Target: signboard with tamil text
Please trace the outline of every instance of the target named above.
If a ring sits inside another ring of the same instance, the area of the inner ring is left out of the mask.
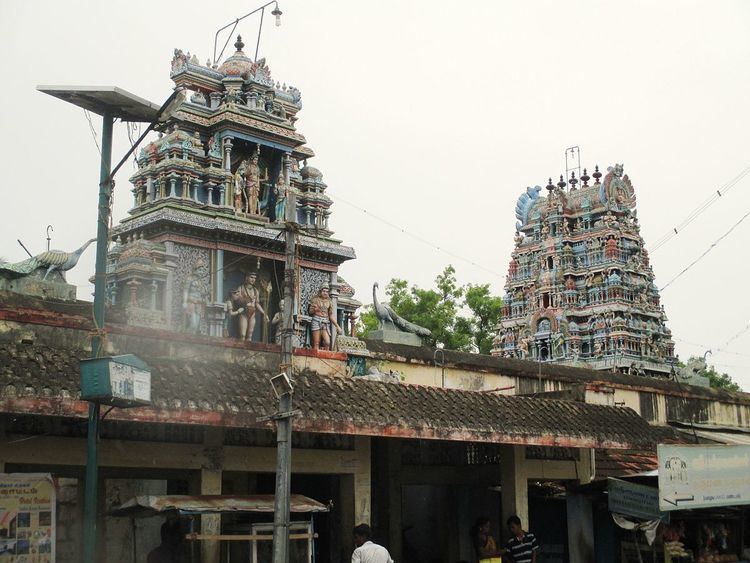
[[[55,563],[55,530],[56,490],[51,474],[0,473],[0,560],[4,563]]]
[[[658,458],[659,508],[664,511],[750,504],[750,445],[658,445]]]
[[[612,512],[645,520],[668,519],[668,515],[659,510],[659,492],[658,488],[633,483],[610,477],[608,481],[608,508]]]

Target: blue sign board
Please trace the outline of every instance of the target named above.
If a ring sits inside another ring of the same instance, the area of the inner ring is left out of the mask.
[[[659,492],[657,488],[638,484],[610,477],[608,481],[608,509],[612,512],[645,520],[655,520],[660,519],[668,521],[670,515],[662,513],[659,507]]]

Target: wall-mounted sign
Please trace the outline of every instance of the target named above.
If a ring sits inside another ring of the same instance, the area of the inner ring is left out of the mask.
[[[128,354],[117,356],[90,359],[81,361],[81,399],[98,402],[120,407],[131,407],[151,404],[151,375],[149,366],[134,355]]]
[[[659,489],[610,477],[608,481],[608,507],[611,512],[646,520],[668,519],[668,515],[659,510]]]
[[[33,562],[38,563],[55,563],[55,526],[56,492],[54,482],[50,474],[0,473],[0,561],[7,563]]]
[[[742,445],[658,445],[657,449],[659,464],[658,477],[660,510],[667,511],[694,508],[728,506],[750,503],[750,446]]]

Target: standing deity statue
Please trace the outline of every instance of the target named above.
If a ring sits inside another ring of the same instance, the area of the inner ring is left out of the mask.
[[[250,160],[245,166],[245,182],[246,212],[255,215],[259,214],[260,178],[259,155],[259,149],[256,149]]]
[[[529,353],[529,343],[530,337],[522,337],[519,341],[519,354],[521,359],[526,359]]]
[[[233,177],[234,208],[238,211],[243,211],[244,208],[243,203],[244,188],[245,180],[243,175],[244,169],[244,161],[238,168]]]
[[[315,351],[320,347],[322,341],[322,348],[326,350],[330,349],[331,341],[331,336],[329,333],[329,329],[332,324],[340,335],[342,331],[335,318],[335,311],[329,295],[329,288],[326,286],[322,286],[319,291],[317,296],[312,298],[309,303],[308,311],[311,317],[312,346]]]
[[[195,264],[184,284],[182,304],[183,312],[183,325],[185,330],[189,332],[199,334],[201,330],[201,325],[203,320],[207,294],[207,289],[206,284],[198,273],[204,264],[200,258]]]
[[[242,309],[242,314],[238,315],[238,326],[239,338],[243,340],[252,340],[256,322],[256,312],[260,312],[268,322],[268,316],[261,304],[259,291],[256,287],[257,274],[254,272],[249,272],[246,276],[243,284],[237,287],[232,293],[232,303],[234,309]]]
[[[279,173],[279,175],[274,190],[276,199],[275,210],[275,222],[285,222],[285,213],[287,200],[288,188],[286,185],[283,173]]]

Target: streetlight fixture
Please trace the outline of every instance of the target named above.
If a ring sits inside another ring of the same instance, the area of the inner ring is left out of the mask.
[[[261,13],[255,52],[254,61],[257,61],[260,40],[263,22],[263,17],[265,12],[265,8],[273,4],[275,6],[271,13],[275,18],[275,23],[276,27],[281,27],[281,16],[283,12],[279,8],[277,0],[271,0],[252,11],[238,18],[222,27],[216,32],[215,36],[213,56],[213,64],[216,65],[221,58],[239,22],[252,15],[258,12]],[[218,39],[219,34],[231,26],[232,28],[222,49],[218,56],[216,55]]]
[[[108,247],[110,206],[114,175],[136,149],[145,136],[159,124],[166,120],[184,98],[184,92],[177,88],[161,107],[117,87],[77,86],[38,86],[37,90],[68,102],[102,116],[102,138],[100,160],[99,202],[97,216],[97,240],[93,313],[95,327],[91,345],[91,358],[100,358],[103,354],[106,276],[106,260]],[[88,416],[86,473],[84,504],[83,563],[94,563],[96,555],[97,492],[98,482],[98,442],[100,415],[100,402],[90,400]],[[115,167],[111,168],[112,134],[113,123],[116,118],[131,122],[146,122],[150,125]]]

